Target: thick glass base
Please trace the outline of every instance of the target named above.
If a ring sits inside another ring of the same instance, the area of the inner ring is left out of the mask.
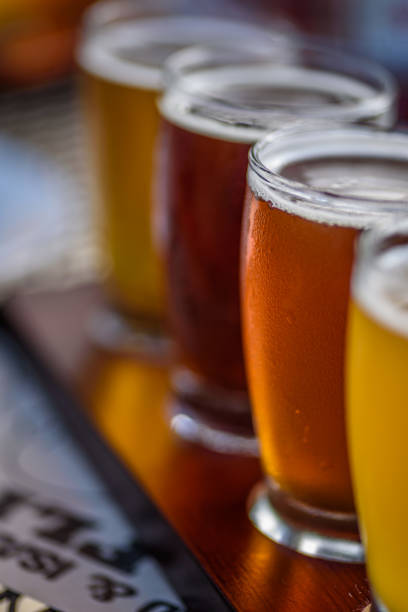
[[[373,590],[371,589],[373,597],[373,603],[371,604],[371,608],[370,612],[389,612],[389,610],[381,601]]]
[[[204,383],[196,375],[185,369],[179,369],[172,374],[173,394],[168,403],[168,413],[172,429],[181,437],[215,451],[223,453],[251,455],[259,456],[258,443],[253,430],[249,400],[245,392],[231,392]]]
[[[353,516],[332,513],[307,510],[303,504],[286,504],[277,497],[275,503],[273,491],[267,484],[260,484],[254,490],[249,501],[249,516],[253,524],[266,536],[275,542],[307,556],[328,560],[349,563],[364,563],[364,552],[363,547],[358,537],[357,527]]]
[[[130,320],[112,307],[105,305],[98,309],[91,318],[88,329],[93,342],[105,350],[165,363],[169,362],[171,354],[171,341],[159,326],[147,325],[144,321],[139,322],[134,319]]]

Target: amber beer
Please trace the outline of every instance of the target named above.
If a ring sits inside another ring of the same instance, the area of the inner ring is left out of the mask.
[[[258,432],[262,442],[262,454],[266,473],[286,491],[307,505],[334,512],[354,512],[344,432],[344,401],[343,382],[344,338],[353,247],[357,229],[351,227],[331,225],[289,214],[275,206],[274,202],[266,202],[253,195],[249,204],[249,235],[244,267],[243,309],[247,343],[248,372]]]
[[[272,52],[219,48],[183,51],[169,60],[167,79],[169,85],[159,105],[164,118],[161,129],[158,179],[159,237],[165,270],[169,315],[173,334],[179,353],[179,359],[173,380],[177,398],[173,408],[207,426],[241,435],[251,436],[251,424],[242,347],[239,296],[239,252],[248,150],[251,143],[262,136],[266,130],[303,117],[318,114],[351,120],[386,121],[390,108],[390,97],[380,113],[365,103],[378,97],[372,81],[361,77],[362,72],[329,71],[330,60],[337,65],[330,53],[320,50],[309,50],[310,64],[302,63],[300,49],[296,45],[277,57]]]
[[[98,194],[98,214],[102,237],[102,249],[108,269],[107,288],[110,300],[134,327],[154,334],[160,331],[164,312],[163,291],[160,267],[153,243],[151,227],[152,179],[154,152],[158,122],[156,99],[162,85],[162,65],[169,54],[187,45],[216,41],[221,37],[233,35],[271,38],[271,34],[255,26],[212,17],[192,16],[171,13],[171,2],[138,2],[130,3],[126,1],[97,3],[88,13],[78,54],[78,60],[84,76],[83,89],[86,102],[93,162]]]
[[[365,128],[331,129],[323,127],[319,129],[302,129],[273,137],[255,146],[251,154],[248,180],[250,189],[247,199],[242,260],[242,299],[246,362],[254,413],[265,473],[268,479],[268,494],[272,503],[297,513],[310,526],[326,523],[340,532],[354,514],[354,502],[349,470],[344,417],[344,350],[350,279],[355,239],[361,229],[388,217],[397,211],[408,212],[403,198],[408,188],[408,165],[403,152],[408,140]]]

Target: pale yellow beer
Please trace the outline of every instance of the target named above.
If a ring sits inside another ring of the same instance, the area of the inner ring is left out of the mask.
[[[406,559],[408,548],[408,483],[407,479],[408,453],[406,434],[408,427],[408,310],[408,224],[399,222],[390,230],[367,234],[361,242],[353,283],[353,298],[350,310],[348,341],[348,430],[352,472],[360,521],[365,542],[368,571],[373,590],[387,610],[401,612],[408,611],[408,589],[406,581]],[[405,195],[408,207],[408,184]]]

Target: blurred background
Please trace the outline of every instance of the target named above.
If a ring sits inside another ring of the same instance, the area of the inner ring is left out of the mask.
[[[98,275],[97,252],[94,241],[89,199],[89,175],[84,148],[81,112],[77,94],[74,53],[82,13],[93,0],[0,0],[0,256],[3,263],[0,272],[0,288],[4,294],[22,286],[26,289],[45,285],[58,286],[87,281]],[[301,32],[324,38],[330,44],[349,48],[381,62],[396,75],[401,88],[399,121],[406,121],[408,114],[408,4],[407,0],[297,0],[181,0],[182,9],[189,13],[219,15],[246,20],[285,20],[289,26]]]

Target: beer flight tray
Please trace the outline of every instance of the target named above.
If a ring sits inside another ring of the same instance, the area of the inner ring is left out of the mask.
[[[52,374],[31,345],[4,312],[0,311],[0,534],[0,612],[96,612],[100,611],[137,612],[221,612],[234,609],[225,599],[142,488],[98,434],[77,402]]]

